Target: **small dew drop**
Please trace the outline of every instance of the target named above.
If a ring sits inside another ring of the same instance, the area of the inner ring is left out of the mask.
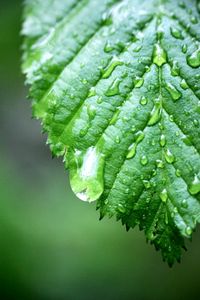
[[[186,44],[183,44],[182,48],[182,52],[185,54],[187,52],[187,48],[188,48]]]
[[[182,95],[180,91],[176,90],[178,89],[170,83],[166,83],[166,88],[167,90],[170,94],[173,100],[176,101],[180,99]]]
[[[133,49],[133,52],[139,52],[141,50],[142,46],[140,45],[136,47]]]
[[[188,65],[194,68],[196,68],[200,66],[200,49],[197,50],[187,57],[187,61]]]
[[[110,77],[112,73],[115,69],[117,66],[124,65],[122,64],[124,63],[119,60],[115,58],[114,58],[107,68],[104,70],[103,69],[103,74],[102,78],[104,78],[105,79]]]
[[[137,76],[134,80],[134,82],[135,88],[139,88],[143,85],[144,81],[144,79],[140,77]]]
[[[140,104],[144,106],[145,105],[148,103],[148,99],[146,97],[142,96],[140,100]]]
[[[126,211],[125,207],[121,204],[118,204],[117,209],[120,213],[125,213]]]
[[[131,132],[134,133],[136,132],[136,126],[134,124],[131,128]]]
[[[160,44],[156,44],[154,48],[153,57],[153,61],[156,65],[160,67],[167,62],[167,56],[166,52],[162,47]]]
[[[189,191],[191,195],[195,195],[199,193],[200,191],[200,181],[197,175],[195,175],[195,177],[192,183],[189,188]]]
[[[83,79],[81,80],[83,84],[87,84],[88,82],[88,80],[87,79]]]
[[[136,140],[134,143],[132,143],[128,149],[128,153],[126,157],[128,159],[129,159],[133,158],[136,154],[137,147],[139,143],[143,140],[145,136],[143,132],[138,132]]]
[[[103,100],[101,96],[97,99],[97,103],[100,104],[101,104]]]
[[[150,181],[146,180],[143,180],[143,183],[146,189],[147,189],[151,188],[151,184]]]
[[[178,212],[177,206],[176,208],[175,206],[173,210],[174,214],[177,214]]]
[[[150,119],[148,123],[148,126],[152,126],[156,124],[160,121],[162,112],[162,109],[160,99],[158,99],[155,103],[155,105],[151,113],[151,115]]]
[[[119,86],[121,82],[121,81],[118,77],[117,80],[116,78],[106,92],[105,95],[109,97],[112,96],[118,95],[119,93]]]
[[[140,160],[141,164],[144,166],[148,164],[148,158],[144,155],[143,155]]]
[[[184,38],[181,31],[177,28],[173,27],[170,28],[171,34],[172,36],[177,39],[182,39],[180,40],[184,39]]]
[[[171,72],[172,76],[178,76],[180,73],[180,69],[177,61],[173,61],[172,66]]]
[[[168,198],[168,194],[166,189],[163,189],[159,196],[162,201],[162,202],[166,203]]]
[[[192,15],[191,19],[190,19],[192,24],[197,24],[198,22],[198,21],[197,17],[193,16]]]
[[[192,228],[189,226],[187,226],[185,230],[186,235],[191,236],[192,232]]]
[[[166,144],[166,138],[164,134],[162,134],[160,138],[160,143],[161,147],[164,147]]]
[[[196,119],[194,119],[193,123],[195,127],[198,127],[199,125],[199,121]]]
[[[162,160],[156,160],[156,163],[157,167],[163,169],[164,168],[164,164]]]
[[[94,118],[96,114],[96,107],[93,105],[88,105],[87,109],[88,115],[90,120]]]
[[[80,137],[84,137],[87,133],[87,128],[82,128],[79,133]]]
[[[115,141],[118,145],[120,142],[120,137],[118,136],[116,136]]]
[[[174,156],[169,149],[167,149],[164,154],[165,156],[165,160],[166,158],[167,163],[171,164],[175,161],[175,157]]]
[[[181,172],[178,168],[175,173],[177,177],[181,177]]]
[[[105,45],[104,50],[104,52],[108,53],[113,51],[114,49],[114,48],[108,41]]]
[[[185,79],[182,79],[181,83],[180,84],[181,88],[183,88],[185,90],[189,88],[187,82],[186,83]]]
[[[186,6],[185,2],[181,1],[179,3],[179,7],[182,7],[180,8],[185,9],[186,7]]]
[[[96,95],[96,91],[94,87],[91,87],[88,94],[88,98],[92,97]]]
[[[185,200],[182,200],[181,205],[183,208],[188,208],[188,205],[187,200],[183,199]]]

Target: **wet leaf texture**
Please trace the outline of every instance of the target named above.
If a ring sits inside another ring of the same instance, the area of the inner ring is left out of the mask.
[[[95,201],[102,217],[115,215],[128,229],[137,226],[145,232],[147,240],[161,250],[163,258],[171,265],[180,259],[185,237],[190,238],[192,233],[200,219],[200,64],[200,2],[193,0],[178,1],[174,0],[43,0],[33,1],[27,0],[25,4],[25,18],[23,28],[24,41],[23,68],[30,91],[34,117],[41,119],[43,130],[48,133],[48,143],[54,156],[63,156],[65,165],[69,170],[72,189],[81,200],[91,202]]]

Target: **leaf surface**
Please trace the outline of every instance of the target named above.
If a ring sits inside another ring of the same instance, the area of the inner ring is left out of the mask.
[[[65,166],[69,169],[72,189],[81,200],[91,202],[96,201],[102,217],[115,215],[128,229],[137,225],[145,232],[146,237],[157,249],[161,249],[163,257],[171,266],[175,260],[180,260],[181,250],[184,246],[184,237],[190,237],[200,219],[200,129],[199,125],[200,107],[200,2],[193,0],[184,1],[164,0],[51,0],[43,0],[33,1],[27,0],[25,6],[23,67],[30,89],[34,116],[41,120],[43,128],[48,134],[48,142],[54,155],[64,157]]]

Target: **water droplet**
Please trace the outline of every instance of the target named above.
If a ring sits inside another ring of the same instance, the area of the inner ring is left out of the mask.
[[[192,183],[189,188],[189,191],[191,195],[195,195],[199,193],[200,191],[200,181],[197,175],[195,175],[195,177]]]
[[[182,48],[182,52],[185,54],[187,52],[187,48],[188,48],[186,44],[183,44]]]
[[[102,16],[102,25],[107,26],[111,25],[113,21],[112,18],[112,16],[109,10],[108,12],[104,12]]]
[[[162,202],[166,203],[168,198],[168,194],[166,189],[163,189],[159,196],[161,197],[159,198],[163,201]]]
[[[184,38],[181,31],[177,28],[173,27],[170,28],[171,34],[172,36],[177,39],[184,39]]]
[[[142,46],[143,45],[140,45],[136,47],[133,49],[133,52],[139,52],[141,50]]]
[[[156,44],[154,48],[153,57],[153,61],[156,65],[160,67],[164,64],[165,64],[167,60],[167,56],[166,52],[162,47],[160,44]]]
[[[101,96],[97,99],[97,103],[100,104],[101,104],[103,100]]]
[[[193,24],[197,24],[198,22],[198,21],[197,17],[193,16],[192,15],[191,19],[190,19]]]
[[[180,69],[177,61],[173,61],[172,66],[171,72],[172,76],[178,76],[180,73]]]
[[[176,215],[178,212],[178,211],[177,207],[174,207],[173,211]]]
[[[84,155],[81,151],[75,150],[73,156],[71,160],[72,167],[70,173],[70,182],[73,190],[77,197],[84,201],[92,202],[98,199],[101,195],[103,191],[104,187],[103,173],[104,167],[104,158],[98,150],[94,147],[90,147]]]
[[[116,78],[106,92],[105,95],[109,97],[110,96],[114,96],[118,94],[119,94],[119,86],[121,82],[121,81],[118,77],[117,80]]]
[[[156,160],[156,163],[158,168],[162,168],[163,169],[164,168],[164,164],[162,160]]]
[[[198,127],[199,125],[199,121],[196,119],[194,119],[193,123],[195,127]]]
[[[187,57],[187,62],[191,67],[196,68],[200,66],[200,49],[197,50]]]
[[[83,79],[80,81],[84,84],[87,84],[88,82],[88,80],[87,79]]]
[[[185,230],[186,235],[191,236],[192,232],[192,228],[189,226],[187,226]]]
[[[95,87],[91,87],[88,94],[88,98],[92,97],[96,95],[96,92]]]
[[[132,133],[136,132],[136,126],[134,124],[131,128],[131,132],[134,132]]]
[[[147,189],[151,188],[151,184],[150,181],[146,180],[143,180],[143,183],[146,189]]]
[[[138,132],[136,136],[136,141],[132,144],[130,146],[128,150],[128,154],[127,154],[126,158],[129,159],[133,158],[136,154],[136,150],[139,143],[143,140],[145,136],[143,132]]]
[[[181,177],[181,172],[178,168],[175,173],[177,177]]]
[[[182,200],[181,205],[183,208],[188,208],[188,205],[187,200],[183,199],[185,200]]]
[[[140,100],[140,104],[144,106],[145,105],[148,103],[148,99],[146,97],[142,96]]]
[[[88,128],[86,127],[87,128],[82,128],[79,133],[80,137],[84,137],[87,133]]]
[[[117,66],[123,65],[123,61],[122,63],[119,59],[115,58],[114,58],[106,69],[103,70],[103,74],[102,78],[106,79],[106,78],[110,77],[110,76]]]
[[[120,142],[121,141],[119,136],[116,136],[115,141],[118,145]]]
[[[118,204],[117,209],[120,213],[125,213],[126,212],[126,208],[121,204]]]
[[[160,138],[160,144],[163,148],[166,144],[166,138],[164,134],[162,134]]]
[[[173,100],[176,101],[180,99],[182,95],[180,91],[176,90],[178,89],[170,83],[166,83],[166,88],[167,90],[170,94]]]
[[[93,105],[88,105],[87,108],[87,112],[90,120],[94,118],[96,114],[96,107]]]
[[[143,85],[144,81],[144,79],[140,77],[136,76],[134,80],[134,84],[135,88],[139,88]]]
[[[155,100],[155,105],[151,113],[151,115],[150,119],[148,123],[148,126],[152,126],[156,124],[160,121],[162,112],[162,109],[160,100],[159,98],[156,102]]]
[[[181,88],[183,88],[185,90],[189,88],[187,82],[186,83],[185,79],[182,79],[181,83],[180,84]]]
[[[146,156],[144,155],[143,155],[140,160],[141,164],[144,166],[148,164],[148,160]]]
[[[186,8],[186,4],[182,1],[180,1],[179,4],[180,7],[184,9]]]
[[[111,125],[115,124],[119,115],[120,111],[119,108],[114,114],[110,122],[110,126]]]
[[[167,149],[164,154],[165,156],[166,161],[170,164],[171,164],[175,161],[175,157],[174,156],[169,149]]]
[[[108,53],[114,50],[113,44],[112,46],[108,41],[105,45],[104,50],[107,54]]]

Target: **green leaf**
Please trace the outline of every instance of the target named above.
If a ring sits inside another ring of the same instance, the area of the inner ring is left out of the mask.
[[[25,36],[23,62],[23,70],[30,86],[30,96],[32,100],[34,116],[41,119],[43,128],[48,134],[48,143],[54,155],[64,157],[65,166],[69,169],[72,189],[81,200],[92,202],[97,200],[97,207],[102,215],[115,216],[128,228],[137,226],[145,232],[146,237],[157,249],[161,249],[163,258],[171,265],[180,258],[185,237],[190,238],[192,233],[200,219],[200,129],[199,121],[200,111],[200,5],[198,1],[190,0],[180,2],[173,0],[55,0],[43,0],[33,1],[27,0],[25,6],[25,17],[23,32]]]

